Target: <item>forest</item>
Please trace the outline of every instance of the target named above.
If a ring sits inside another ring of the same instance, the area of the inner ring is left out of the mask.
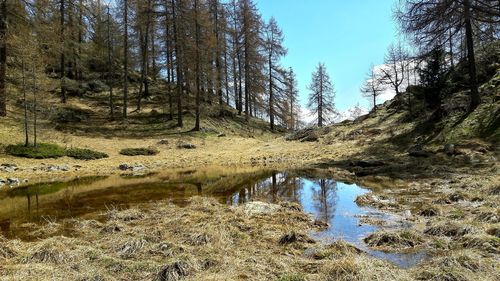
[[[0,280],[268,280],[291,281],[330,280],[430,280],[441,281],[496,280],[500,274],[500,179],[498,155],[500,136],[500,0],[388,0],[377,9],[371,1],[352,2],[313,0],[306,8],[300,1],[230,0],[0,0]],[[348,21],[333,18],[341,10],[360,12]],[[366,31],[335,36],[332,30],[353,30],[358,24]],[[335,46],[324,45],[321,37],[332,37]],[[364,36],[363,47],[350,43]],[[370,34],[375,26],[381,34]],[[374,18],[363,18],[368,11]]]

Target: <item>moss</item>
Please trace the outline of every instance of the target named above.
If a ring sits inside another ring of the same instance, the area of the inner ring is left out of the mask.
[[[100,152],[87,149],[72,148],[67,150],[66,154],[70,157],[81,160],[95,160],[99,159],[108,158],[109,156],[105,153]]]
[[[58,158],[62,157],[66,155],[65,149],[59,146],[54,144],[41,143],[36,146],[25,146],[22,144],[11,145],[7,146],[5,150],[7,154],[14,156],[28,158],[41,159],[54,158]]]
[[[159,151],[153,148],[124,148],[126,149],[122,149],[120,152],[121,155],[132,156],[144,155],[145,156],[151,156],[155,155],[159,153]]]

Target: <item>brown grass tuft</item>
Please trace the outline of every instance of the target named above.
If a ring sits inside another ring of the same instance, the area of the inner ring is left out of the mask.
[[[440,223],[432,224],[424,230],[425,234],[436,236],[443,236],[455,238],[465,236],[463,235],[469,234],[475,232],[475,230],[472,226],[456,223],[458,222],[438,222]]]
[[[374,233],[365,238],[364,240],[370,247],[388,250],[397,250],[402,249],[413,248],[421,245],[426,241],[417,233],[412,231],[406,230],[402,230],[404,231],[390,232],[382,231]]]

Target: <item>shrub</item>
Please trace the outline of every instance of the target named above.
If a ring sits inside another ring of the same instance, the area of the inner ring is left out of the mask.
[[[75,159],[84,160],[95,160],[104,158],[108,158],[108,154],[88,149],[71,148],[66,151],[66,155]]]
[[[151,156],[155,155],[159,153],[159,151],[154,148],[124,148],[126,149],[122,149],[120,152],[121,155],[132,156],[144,155],[145,156]]]
[[[53,144],[39,143],[36,147],[32,146],[27,146],[27,147],[22,144],[11,145],[7,146],[5,150],[7,154],[14,156],[29,158],[40,159],[54,158],[58,158],[62,157],[66,155],[65,149],[57,145]]]

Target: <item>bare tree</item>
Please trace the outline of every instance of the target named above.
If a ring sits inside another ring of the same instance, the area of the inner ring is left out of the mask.
[[[473,21],[479,24],[498,25],[500,15],[498,11],[498,1],[468,0],[454,1],[456,0],[403,0],[397,16],[401,23],[403,31],[414,36],[414,40],[416,44],[428,50],[430,49],[441,48],[448,43],[455,37],[459,37],[461,42],[464,41],[466,45],[469,74],[469,85],[471,98],[469,110],[475,109],[480,101],[478,90],[477,72],[476,68],[474,42],[475,32],[473,26]]]
[[[282,91],[282,89],[278,87],[277,83],[275,81],[283,78],[279,77],[281,70],[279,64],[281,58],[286,55],[287,51],[283,46],[283,34],[278,25],[275,19],[272,16],[266,27],[266,36],[264,44],[266,51],[268,59],[267,58],[268,68],[268,88],[270,128],[274,132],[275,120],[275,103],[277,102],[276,91]]]
[[[379,69],[382,73],[381,82],[392,87],[398,96],[401,92],[401,87],[405,80],[407,74],[406,70],[408,66],[408,55],[402,46],[400,42],[397,45],[391,44],[385,57],[385,65]]]
[[[124,0],[123,4],[124,6],[123,14],[124,18],[124,59],[123,64],[124,68],[123,93],[123,118],[127,118],[128,106],[128,40],[128,0]]]
[[[374,66],[372,64],[369,71],[367,76],[368,76],[360,90],[361,90],[363,96],[369,99],[373,104],[373,111],[376,112],[377,106],[377,97],[380,96],[385,89],[382,82],[381,81],[381,77],[377,74]]]
[[[5,117],[7,114],[6,104],[7,100],[6,85],[6,80],[7,58],[7,0],[2,0],[0,3],[0,117]]]

